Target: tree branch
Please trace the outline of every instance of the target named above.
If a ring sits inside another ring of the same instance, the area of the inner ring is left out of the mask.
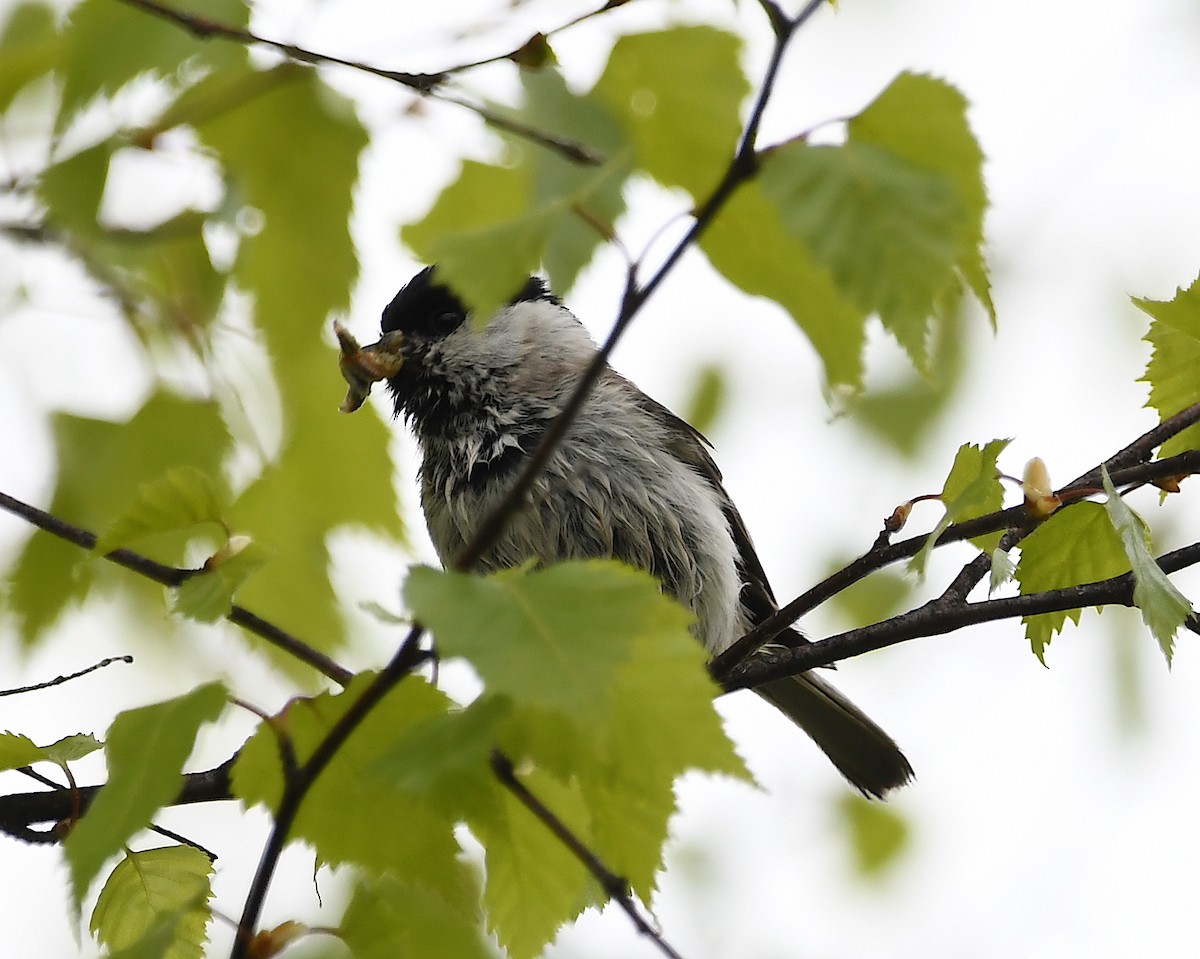
[[[70,789],[58,788],[51,790],[0,796],[0,832],[31,843],[56,843],[60,837],[53,833],[30,829],[31,825],[65,820],[72,815],[74,798]],[[236,754],[219,766],[209,770],[184,774],[182,787],[172,805],[179,805],[233,799],[230,789],[230,771],[236,758]],[[86,811],[105,784],[78,787],[77,792],[81,811]]]
[[[330,657],[252,612],[235,604],[225,618],[312,667],[344,687],[354,675]],[[0,491],[0,507],[48,533],[89,551],[94,549],[97,541],[96,535]],[[118,549],[104,555],[105,559],[169,588],[174,588],[201,571],[164,565],[127,549]]]
[[[1103,605],[1133,606],[1134,577],[1131,572],[1110,579],[1062,589],[966,603],[952,598],[940,597],[906,613],[814,642],[754,657],[737,668],[723,684],[727,691],[758,686],[773,679],[793,675],[914,639],[943,634],[986,622]],[[1200,564],[1200,542],[1160,556],[1156,561],[1165,574]],[[1188,629],[1196,629],[1196,618],[1194,613],[1189,620]]]
[[[731,675],[739,663],[813,609],[875,571],[916,555],[925,546],[929,533],[891,544],[886,529],[867,552],[785,605],[712,660],[709,668],[719,682]],[[1196,404],[1147,432],[1107,460],[1114,486],[1127,487],[1200,472],[1200,451],[1190,451],[1162,460],[1142,462],[1156,447],[1200,419],[1200,404]],[[1020,505],[951,525],[938,538],[935,549],[1000,530],[1007,531],[1001,546],[1009,550],[1044,520],[1032,516]],[[949,586],[946,592],[962,599],[990,569],[990,556],[973,557]],[[1070,500],[1073,493],[1093,489],[1102,469],[1099,465],[1057,491],[1058,496]],[[1068,509],[1078,497],[1061,508]]]

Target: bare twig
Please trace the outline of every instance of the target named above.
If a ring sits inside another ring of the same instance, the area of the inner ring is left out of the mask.
[[[443,87],[452,73],[469,69],[476,64],[466,64],[449,71],[434,73],[415,73],[386,69],[363,62],[340,57],[260,35],[250,30],[191,14],[152,0],[121,0],[126,4],[173,23],[203,40],[214,38],[246,45],[261,45],[274,50],[295,61],[313,66],[330,65],[343,67],[374,76],[405,86],[421,96],[429,97],[473,111],[487,124],[555,151],[573,162],[592,165],[602,162],[602,158],[585,144],[521,123],[486,106],[445,91]]]
[[[608,869],[595,853],[571,831],[567,825],[523,784],[516,774],[512,761],[499,750],[493,750],[490,757],[490,765],[498,781],[541,822],[546,826],[555,837],[588,871],[597,881],[607,896],[618,904],[629,917],[639,932],[651,939],[662,953],[672,959],[680,959],[679,955],[641,913],[631,895],[628,882]]]
[[[248,610],[235,604],[226,616],[228,620],[254,634],[317,670],[340,685],[347,685],[353,674],[330,657]],[[20,517],[41,529],[86,550],[93,550],[97,541],[95,534],[60,519],[53,515],[0,492],[0,508]],[[118,549],[104,555],[105,559],[172,589],[201,571],[182,569],[159,563],[128,549]]]
[[[68,682],[115,663],[132,663],[134,658],[130,655],[124,655],[113,657],[108,657],[86,668],[70,674],[62,675],[50,680],[22,687],[0,690],[1,697],[31,692],[48,688]]]

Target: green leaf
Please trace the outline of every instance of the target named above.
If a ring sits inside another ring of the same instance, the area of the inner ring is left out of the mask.
[[[668,837],[668,820],[675,810],[673,782],[688,769],[724,774],[753,781],[725,734],[712,700],[720,692],[706,670],[707,655],[678,619],[636,636],[631,657],[621,668],[613,694],[612,718],[592,726],[584,725],[578,733],[589,746],[576,759],[576,775],[591,818],[591,831],[596,847],[609,869],[626,878],[635,892],[648,902],[655,889],[655,877],[662,867],[662,849]]]
[[[477,905],[466,909],[450,903],[422,886],[403,884],[390,877],[364,879],[358,884],[341,922],[339,934],[356,959],[393,959],[404,956],[453,957],[457,959],[494,959],[495,955],[484,937]],[[477,889],[471,899],[477,901]]]
[[[552,237],[565,237],[576,246],[571,256],[565,251],[552,257],[559,279],[570,283],[596,247],[596,241],[579,235],[581,227],[600,237],[579,213],[580,207],[601,218],[619,213],[619,190],[628,168],[619,161],[600,166],[565,170],[543,155],[544,148],[513,144],[509,150],[512,162],[504,167],[466,160],[457,179],[443,190],[431,211],[420,222],[403,227],[402,238],[424,261],[438,264],[439,274],[467,304],[478,321],[484,321],[511,298],[538,267]]]
[[[402,228],[402,239],[425,262],[438,264],[439,273],[473,311],[477,320],[484,320],[512,298],[532,272],[537,271],[546,241],[563,211],[550,204],[534,204],[532,172],[521,148],[516,148],[522,162],[503,167],[469,160],[464,162],[458,178],[443,190],[430,212],[417,223]]]
[[[877,146],[918,167],[946,175],[953,180],[968,223],[966,239],[957,264],[967,284],[995,323],[995,310],[991,299],[990,282],[983,254],[984,237],[983,222],[987,206],[987,198],[983,176],[983,153],[966,119],[968,104],[963,95],[950,84],[933,77],[903,72],[861,113],[849,121],[848,132],[850,142]]]
[[[683,609],[665,600],[649,575],[611,561],[567,562],[532,572],[513,570],[485,577],[421,567],[413,568],[404,587],[405,601],[420,621],[432,630],[441,656],[467,658],[479,673],[491,693],[511,696],[514,700],[580,717],[596,716],[606,709],[618,668],[627,659],[634,636],[663,622],[664,617],[682,619]]]
[[[216,720],[226,704],[226,691],[220,683],[208,683],[179,698],[118,714],[110,727],[105,747],[110,779],[64,843],[70,873],[74,906],[77,910],[91,882],[106,859],[118,851],[137,832],[146,826],[155,812],[176,797],[182,781],[181,770],[191,751],[200,725]]]
[[[1144,622],[1156,639],[1170,667],[1172,659],[1175,635],[1192,610],[1190,601],[1176,588],[1156,562],[1150,550],[1149,531],[1144,522],[1117,493],[1105,468],[1102,473],[1104,488],[1107,496],[1105,508],[1114,528],[1117,532],[1134,576],[1133,604],[1140,610]]]
[[[1096,503],[1081,502],[1059,510],[1023,540],[1016,575],[1022,595],[1059,589],[1106,579],[1129,572],[1130,564],[1104,507]],[[1046,647],[1068,618],[1078,625],[1082,610],[1075,609],[1024,617],[1023,622],[1033,652],[1044,665]]]
[[[858,870],[863,876],[877,877],[895,863],[909,844],[910,830],[907,821],[891,807],[881,803],[869,801],[858,795],[846,794],[839,802],[839,808]]]
[[[195,121],[202,142],[221,157],[237,201],[262,213],[262,231],[241,241],[234,278],[254,300],[254,316],[267,341],[286,421],[282,453],[230,508],[231,520],[274,556],[287,556],[288,563],[270,564],[245,584],[238,598],[262,616],[303,633],[306,641],[322,649],[336,648],[344,639],[345,627],[329,577],[328,536],[337,526],[354,525],[383,536],[398,537],[403,530],[391,481],[387,428],[376,415],[345,417],[336,410],[345,388],[336,372],[336,355],[322,338],[331,311],[345,309],[358,270],[348,225],[360,153],[368,139],[348,100],[324,85],[315,70],[287,64],[262,73],[242,70],[247,95]],[[304,162],[280,163],[279,157],[302,157]]]
[[[487,881],[484,898],[489,927],[513,959],[534,959],[562,925],[572,920],[597,897],[589,885],[590,876],[583,866],[535,815],[507,791],[492,810],[472,818],[471,827],[484,845]],[[564,784],[550,775],[535,770],[521,777],[525,786],[586,844],[589,840],[586,806],[577,786]]]
[[[662,31],[623,36],[613,45],[605,70],[590,94],[606,106],[632,142],[638,165],[665,186],[684,188],[698,200],[705,198],[717,184],[734,155],[741,128],[740,108],[751,88],[740,65],[741,42],[738,37],[708,26],[681,26]]]
[[[998,438],[981,447],[964,443],[956,453],[955,460],[944,484],[940,497],[945,509],[945,513],[927,539],[921,550],[912,560],[909,568],[923,576],[926,562],[940,536],[951,524],[999,510],[1003,502],[1003,489],[1000,482],[997,458],[1012,440]],[[981,550],[991,552],[998,542],[1000,534],[995,532],[971,540]]]
[[[1200,366],[1200,278],[1185,290],[1180,287],[1172,300],[1166,302],[1133,297],[1134,304],[1154,319],[1145,338],[1154,349],[1142,380],[1150,384],[1150,396],[1147,404],[1157,410],[1162,421],[1200,401],[1200,383],[1195,373]],[[1200,424],[1193,424],[1164,443],[1158,454],[1164,458],[1200,447]]]
[[[812,343],[821,358],[829,384],[835,388],[861,389],[866,314],[838,291],[828,270],[816,262],[806,246],[784,229],[777,209],[764,195],[758,182],[750,182],[739,188],[710,227],[700,237],[699,245],[714,267],[734,285],[751,295],[768,297],[784,307]]]
[[[65,766],[69,762],[75,761],[103,748],[104,744],[90,734],[80,733],[65,737],[44,748],[47,759],[61,766]]]
[[[231,543],[236,549],[224,548],[208,561],[203,569],[183,582],[175,591],[171,607],[175,612],[200,622],[214,622],[229,614],[236,593],[250,575],[265,565],[267,561],[266,552],[251,542],[233,542],[245,538],[235,537]]]
[[[413,726],[393,743],[373,771],[404,791],[435,806],[461,816],[495,803],[499,788],[490,766],[490,755],[500,742],[499,724],[512,713],[512,704],[507,698],[484,694],[464,709],[435,714]]]
[[[215,403],[190,401],[164,393],[157,393],[125,424],[58,414],[52,419],[58,467],[57,485],[48,511],[84,528],[97,528],[127,507],[130,491],[141,480],[187,464],[209,475],[219,474],[229,439]],[[154,635],[162,635],[163,590],[159,586],[103,564],[79,562],[87,555],[75,546],[43,533],[29,539],[13,573],[9,598],[23,628],[22,637],[28,644],[35,641],[71,601],[82,601],[97,580],[120,583],[122,594],[154,612]],[[187,537],[170,534],[154,541],[155,556],[166,563],[181,560]]]
[[[193,34],[179,25],[129,5],[112,3],[107,0],[85,0],[72,10],[64,34],[65,48],[60,65],[63,81],[61,126],[81,106],[98,94],[111,94],[140,74],[150,72],[171,79],[188,60],[198,67],[223,68],[244,60],[246,50],[239,44],[208,41]],[[193,0],[174,4],[171,9],[184,13],[192,13],[237,28],[248,23],[248,5],[240,0]]]
[[[89,926],[91,933],[117,957],[153,956],[162,959],[201,959],[210,911],[207,904],[211,894],[212,863],[204,853],[190,846],[178,845],[129,853],[114,869],[100,893]]]
[[[307,794],[290,836],[311,843],[321,861],[336,865],[352,861],[379,875],[389,871],[401,884],[423,887],[459,907],[466,903],[468,895],[457,859],[460,850],[453,831],[457,818],[453,812],[422,803],[378,774],[377,768],[392,747],[417,724],[446,712],[451,704],[445,695],[418,677],[409,677],[381,701],[341,748]],[[289,738],[298,762],[304,763],[329,730],[372,681],[373,674],[361,674],[342,692],[293,701],[273,722],[274,727]],[[264,723],[241,750],[233,772],[233,793],[247,805],[278,806],[283,787],[278,741],[272,727]]]
[[[1014,578],[1017,566],[1007,551],[997,547],[991,551],[991,567],[989,579],[989,595]]]
[[[61,766],[85,756],[103,747],[92,735],[82,733],[65,737],[46,747],[37,746],[27,735],[5,732],[0,735],[0,770],[17,768],[41,761],[53,762]]]
[[[94,550],[99,555],[127,546],[150,534],[189,529],[202,524],[211,523],[223,526],[222,512],[225,495],[208,474],[189,465],[168,470],[164,475],[140,485],[134,502],[118,515],[99,537]]]
[[[552,289],[565,296],[625,209],[623,190],[631,165],[631,154],[619,125],[593,95],[578,96],[570,90],[559,71],[545,69],[536,71],[522,70],[520,76],[526,100],[517,117],[536,129],[547,130],[583,144],[606,160],[600,169],[567,160],[560,153],[526,141],[518,146],[530,169],[532,204],[539,207],[555,203],[567,203],[568,209],[556,217],[547,236],[541,258]]]
[[[871,437],[910,460],[918,460],[928,450],[928,438],[954,404],[965,369],[969,351],[965,342],[963,301],[961,296],[955,296],[953,304],[935,310],[933,317],[929,369],[924,374],[912,369],[903,372],[897,382],[883,387],[873,386],[862,396],[854,398],[849,410],[853,422],[867,431]]]
[[[6,731],[0,735],[0,770],[8,770],[30,765],[35,762],[50,760],[45,748],[38,746],[27,736]]]
[[[851,141],[842,146],[811,146],[798,141],[771,152],[764,161],[760,178],[764,194],[778,205],[785,228],[809,247],[817,261],[829,269],[842,295],[866,313],[876,313],[908,352],[917,368],[926,371],[928,320],[936,304],[956,282],[955,266],[967,242],[969,221],[951,176],[917,166],[878,145]]]
[[[48,4],[37,2],[23,2],[10,9],[0,36],[0,113],[8,109],[16,95],[31,81],[50,72],[60,61],[60,40],[56,27],[54,12]]]

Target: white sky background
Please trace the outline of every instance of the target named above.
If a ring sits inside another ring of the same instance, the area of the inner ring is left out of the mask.
[[[960,442],[1016,437],[1000,465],[1015,474],[1030,455],[1042,455],[1058,483],[1080,473],[1154,424],[1139,377],[1148,353],[1135,339],[1148,321],[1128,304],[1129,293],[1165,300],[1200,273],[1200,151],[1194,125],[1200,98],[1200,9],[1185,0],[1133,4],[844,0],[838,13],[821,12],[794,44],[764,129],[767,142],[862,108],[902,69],[932,72],[958,85],[972,103],[971,121],[989,159],[986,175],[993,206],[987,222],[1000,333],[973,317],[971,390],[936,433],[920,465],[904,465],[845,421],[829,422],[811,349],[777,308],[730,291],[694,253],[644,312],[617,354],[616,366],[669,406],[683,403],[695,364],[716,360],[728,370],[733,399],[711,439],[779,594],[791,597],[821,577],[830,554],[867,549],[883,516],[908,496],[938,489]],[[701,778],[687,780],[656,913],[668,940],[688,959],[803,957],[1077,957],[1193,954],[1200,929],[1194,904],[1200,831],[1188,800],[1200,785],[1200,661],[1191,635],[1182,634],[1171,674],[1135,615],[1115,609],[1054,641],[1043,670],[1013,623],[905,645],[843,665],[836,679],[905,746],[919,780],[892,803],[913,823],[912,849],[880,882],[864,886],[851,872],[835,812],[841,781],[803,736],[749,695],[721,701],[733,735],[765,790]],[[96,371],[70,387],[71,410],[128,410],[137,399],[137,355],[116,323],[90,314],[83,332],[68,295],[51,293],[0,328],[0,488],[43,505],[53,488],[46,412],[86,361]],[[410,98],[381,81],[332,72],[329,79],[358,98],[377,135],[364,171],[356,229],[364,273],[349,322],[361,339],[377,327],[378,311],[416,267],[396,241],[396,224],[423,213],[462,155],[493,155],[471,116],[432,104],[423,119],[401,115]],[[389,4],[368,0],[302,4],[266,2],[255,25],[264,34],[389,67],[421,71],[505,49],[588,4],[530,3],[520,19],[465,49],[447,46],[448,31],[476,21],[473,4]],[[183,689],[195,682],[187,670],[143,654],[122,678],[104,674],[24,702],[5,699],[0,724],[47,740],[83,728],[102,733],[114,710],[146,702],[148,679]],[[54,890],[63,880],[56,853],[8,845],[0,878],[0,941],[9,955],[75,955]],[[553,41],[568,76],[588,85],[601,67],[608,35],[675,19],[717,18],[754,24],[750,63],[757,76],[768,42],[756,4],[639,2]],[[0,623],[0,663],[7,686],[49,677],[124,648],[97,648],[96,636],[119,635],[119,609],[109,619],[70,617],[53,646],[22,665]],[[217,891],[228,910],[240,904],[263,833],[232,809],[160,819],[228,852]],[[346,537],[338,539],[338,576],[351,598],[390,602],[406,560]],[[657,955],[613,909],[569,929],[550,953],[556,959]],[[622,262],[604,254],[568,302],[602,336],[619,297]],[[318,913],[304,856],[293,856],[264,917],[268,924],[295,915],[329,923],[338,905]],[[619,227],[634,251],[680,206],[679,198],[638,187],[635,214]],[[1140,726],[1123,724],[1113,675],[1119,642],[1144,686]],[[37,381],[27,344],[70,334],[80,349],[61,359],[59,378]],[[241,644],[206,633],[190,668],[220,673]],[[388,637],[374,622],[358,617],[371,641],[354,652],[356,666],[381,661]],[[397,440],[401,492],[414,505],[412,443]],[[0,518],[0,563],[7,563],[27,532]],[[1190,491],[1165,512],[1194,538]],[[815,637],[849,626],[817,612],[805,624]],[[962,551],[931,571],[934,589],[969,556]],[[503,89],[504,67],[479,75],[475,89]],[[268,690],[249,665],[238,665],[240,688]],[[225,741],[207,743],[195,767],[228,755]],[[884,342],[871,350],[876,369],[890,366],[897,351]],[[1185,592],[1200,598],[1200,578],[1179,578]],[[214,956],[227,949],[228,933],[216,928]],[[1133,504],[1155,518],[1151,494]]]

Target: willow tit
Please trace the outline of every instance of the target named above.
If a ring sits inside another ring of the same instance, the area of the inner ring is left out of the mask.
[[[742,519],[726,492],[703,435],[607,367],[527,499],[477,565],[482,571],[578,558],[614,557],[651,573],[697,617],[694,631],[709,652],[716,655],[776,610],[776,602]],[[534,276],[484,327],[468,320],[466,307],[429,267],[417,274],[383,310],[381,341],[360,350],[343,331],[342,372],[351,386],[343,410],[357,409],[376,380],[386,380],[396,410],[413,428],[422,449],[421,500],[434,547],[444,564],[453,562],[520,471],[596,352],[596,345],[578,319]],[[799,725],[858,790],[876,798],[911,779],[912,768],[891,737],[821,677],[807,673],[767,683],[755,690]],[[777,642],[804,643],[802,635],[789,630]]]

